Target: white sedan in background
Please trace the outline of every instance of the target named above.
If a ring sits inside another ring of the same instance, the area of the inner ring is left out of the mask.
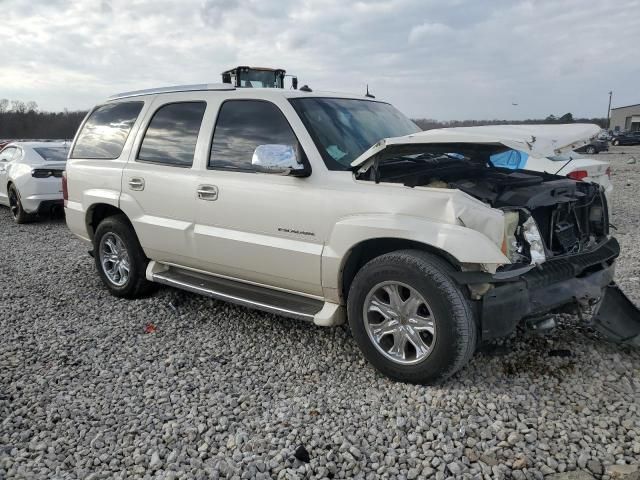
[[[610,197],[613,187],[610,176],[611,175],[610,164],[608,161],[604,161],[592,159],[575,152],[569,153],[547,158],[530,157],[526,159],[526,163],[523,169],[544,172],[566,176],[575,180],[597,183],[603,187],[607,202],[611,207]]]
[[[65,168],[69,145],[64,142],[13,142],[6,145],[0,152],[0,205],[8,206],[16,223],[25,223],[32,219],[36,214],[46,212],[63,206],[62,179],[62,173]]]
[[[602,131],[597,126],[589,124],[564,124],[562,125],[495,125],[471,127],[457,127],[427,130],[423,135],[449,135],[452,140],[469,135],[488,135],[511,139],[509,146],[513,149],[491,156],[490,162],[497,167],[519,170],[528,170],[566,176],[575,180],[600,184],[603,188],[607,202],[611,206],[610,198],[613,187],[610,178],[610,162],[587,158],[573,151],[589,144]],[[561,153],[557,156],[547,158],[532,156],[526,151],[532,151],[532,146],[538,146],[547,141],[547,149]]]

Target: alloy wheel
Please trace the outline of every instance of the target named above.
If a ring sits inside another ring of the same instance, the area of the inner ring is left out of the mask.
[[[130,275],[130,266],[129,255],[125,245],[120,237],[111,231],[103,236],[100,242],[99,249],[100,263],[105,274],[111,283],[116,286],[120,287],[126,284]]]
[[[436,335],[435,319],[432,310],[421,294],[411,287],[403,283],[392,281],[387,281],[375,285],[365,297],[363,314],[365,329],[371,341],[380,352],[391,361],[404,365],[420,363],[430,355],[435,345]]]

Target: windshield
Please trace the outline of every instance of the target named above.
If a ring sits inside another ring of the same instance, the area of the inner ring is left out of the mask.
[[[278,88],[277,78],[275,72],[271,71],[252,70],[248,73],[241,73],[240,77],[241,81],[241,87],[266,88]]]
[[[40,147],[33,149],[46,161],[66,162],[67,156],[69,150],[68,147]]]
[[[290,101],[310,133],[329,170],[348,170],[351,162],[376,143],[385,138],[403,136],[421,131],[418,127],[390,104],[365,100],[328,98],[297,98]]]

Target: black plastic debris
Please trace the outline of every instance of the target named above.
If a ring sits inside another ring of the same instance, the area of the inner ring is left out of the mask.
[[[305,447],[301,444],[296,449],[294,453],[294,457],[298,460],[305,463],[309,463],[310,461],[310,457],[309,453]]]
[[[514,350],[505,344],[487,343],[481,345],[478,349],[479,352],[490,357],[499,357],[506,356]]]
[[[555,349],[549,351],[548,354],[551,357],[553,357],[568,358],[573,356],[573,354],[570,350],[566,349]]]

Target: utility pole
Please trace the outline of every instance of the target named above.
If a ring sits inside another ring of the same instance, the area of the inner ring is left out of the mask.
[[[610,115],[612,96],[613,91],[609,91],[609,100],[607,118],[607,132],[610,128]]]

